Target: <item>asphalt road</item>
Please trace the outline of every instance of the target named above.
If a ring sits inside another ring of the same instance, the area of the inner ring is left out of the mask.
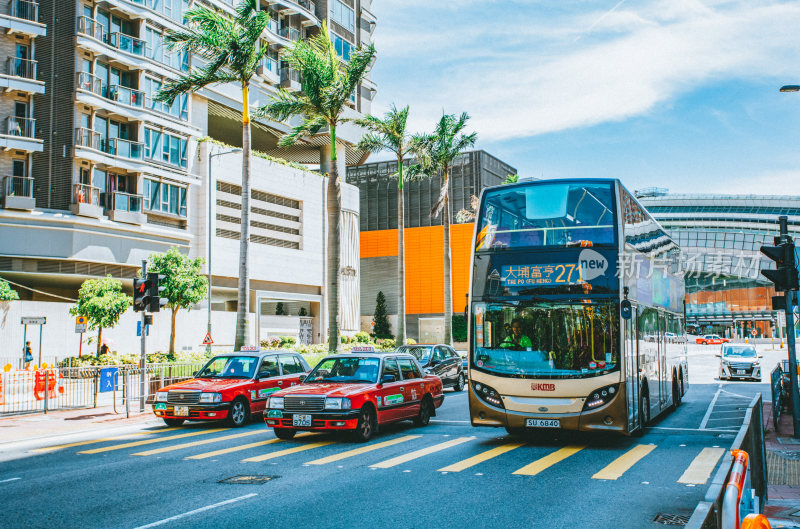
[[[555,435],[518,440],[497,429],[479,429],[469,426],[466,393],[446,393],[445,403],[429,426],[420,429],[407,422],[388,427],[365,446],[337,436],[309,435],[281,442],[259,421],[241,429],[222,429],[221,425],[192,423],[172,430],[153,422],[121,437],[99,435],[79,441],[54,440],[0,447],[0,528],[102,528],[353,527],[443,528],[486,527],[632,528],[665,527],[653,521],[658,514],[688,516],[702,496],[724,450],[730,446],[748,403],[757,392],[769,393],[768,383],[717,382],[715,347],[690,347],[690,388],[680,409],[654,422],[642,438]],[[780,353],[765,360],[766,380]],[[266,479],[262,484],[248,484],[241,476]],[[219,482],[234,477],[233,483]]]

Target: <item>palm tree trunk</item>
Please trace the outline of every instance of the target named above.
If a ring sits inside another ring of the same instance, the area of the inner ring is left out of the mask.
[[[172,309],[171,320],[171,329],[170,340],[169,353],[174,355],[175,350],[176,328],[176,323],[177,315],[179,308],[177,306]]]
[[[398,159],[398,166],[399,170],[398,179],[398,242],[398,316],[396,334],[396,343],[398,346],[406,344],[405,313],[405,274],[404,251],[404,205],[403,172],[403,159],[401,155]]]
[[[100,354],[100,350],[102,342],[102,334],[103,328],[99,326],[98,330],[97,345],[96,357],[99,358]]]
[[[251,150],[251,136],[249,108],[249,87],[245,82],[242,86],[243,101],[242,118],[242,144],[243,150],[242,173],[242,207],[239,261],[239,269],[236,330],[234,350],[240,350],[242,346],[249,345],[249,302],[250,298],[249,281],[249,266],[248,257],[249,253],[251,178],[250,162]]]
[[[336,125],[330,125],[331,147],[331,167],[328,182],[327,202],[328,216],[328,268],[327,272],[328,280],[328,314],[329,328],[328,333],[329,353],[335,353],[339,348],[339,328],[338,324],[340,303],[339,296],[340,252],[340,230],[341,190],[338,172],[336,148]]]
[[[451,259],[450,228],[451,218],[449,196],[449,169],[444,171],[444,179],[443,186],[448,189],[445,194],[443,212],[444,244],[444,315],[444,343],[448,345],[452,345],[452,292]]]

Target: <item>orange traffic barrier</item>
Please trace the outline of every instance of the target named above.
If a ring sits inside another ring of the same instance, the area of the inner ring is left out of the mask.
[[[48,394],[48,398],[56,398],[56,391],[58,376],[55,370],[36,370],[35,373],[34,396],[37,400],[43,400],[45,397],[45,390]]]
[[[749,489],[749,481],[747,477],[749,458],[747,453],[742,450],[732,450],[733,462],[729,479],[727,483],[723,497],[721,519],[723,528],[728,529],[734,529],[739,528],[741,519],[742,501],[742,495],[746,482]]]
[[[764,515],[752,513],[747,515],[743,521],[740,529],[771,529],[768,519]]]

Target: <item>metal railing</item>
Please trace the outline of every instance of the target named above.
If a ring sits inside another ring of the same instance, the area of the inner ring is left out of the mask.
[[[6,119],[6,134],[13,136],[32,138],[34,137],[36,120],[33,118],[28,118],[13,116],[8,116]]]
[[[111,46],[127,53],[139,56],[145,56],[146,45],[145,41],[133,36],[118,32],[109,33],[108,44]]]
[[[280,72],[280,81],[282,82],[289,81],[300,82],[299,71],[287,68],[283,68]]]
[[[316,13],[315,3],[313,1],[309,0],[298,0],[297,3],[302,7],[314,14]]]
[[[117,191],[109,193],[105,193],[106,201],[106,208],[114,210],[135,213],[140,213],[142,209],[143,198],[142,195],[126,193],[124,192]]]
[[[7,71],[8,75],[30,79],[36,79],[37,69],[37,60],[26,59],[15,57],[8,57],[7,62]]]
[[[4,196],[8,197],[12,196],[33,198],[33,177],[17,176],[5,176],[3,180],[3,188]]]
[[[84,127],[80,127],[76,129],[75,142],[77,146],[82,147],[91,148],[97,150],[102,150],[101,139],[100,133]]]
[[[11,16],[18,18],[36,22],[38,21],[38,2],[31,0],[11,0],[10,4],[11,8]]]
[[[279,64],[277,60],[269,57],[266,57],[262,59],[261,65],[267,70],[277,75],[279,71]]]
[[[138,160],[143,160],[144,145],[145,144],[120,138],[108,138],[106,152],[113,155]]]
[[[290,27],[281,27],[278,34],[282,37],[292,41],[298,41],[300,38],[300,32],[298,29]]]
[[[87,204],[96,206],[100,206],[100,188],[86,184],[73,184],[73,204]]]
[[[92,37],[102,42],[105,42],[105,31],[103,26],[95,20],[85,16],[79,16],[77,20],[77,32]]]
[[[78,72],[76,75],[76,88],[94,93],[94,94],[102,96],[103,94],[103,85],[102,81],[99,77],[87,72]]]
[[[125,105],[141,108],[144,108],[145,93],[136,89],[119,85],[113,85],[109,87],[109,98]]]
[[[731,449],[745,450],[749,457],[750,482],[758,501],[759,510],[763,509],[767,499],[767,470],[766,451],[764,441],[763,418],[763,402],[761,394],[752,399],[744,418],[742,426],[732,444]],[[723,457],[720,467],[715,475],[703,501],[699,503],[685,527],[689,529],[722,529],[722,505],[727,483],[730,477],[733,461],[733,457],[729,450]]]

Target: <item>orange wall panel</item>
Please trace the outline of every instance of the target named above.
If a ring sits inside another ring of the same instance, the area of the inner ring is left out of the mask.
[[[366,258],[375,257],[394,256],[398,255],[398,230],[382,230],[376,231],[360,232],[360,258]]]
[[[469,287],[470,273],[469,265],[470,261],[472,240],[474,225],[473,223],[451,225],[452,295],[452,308],[454,313],[462,313],[466,305],[466,296]]]

